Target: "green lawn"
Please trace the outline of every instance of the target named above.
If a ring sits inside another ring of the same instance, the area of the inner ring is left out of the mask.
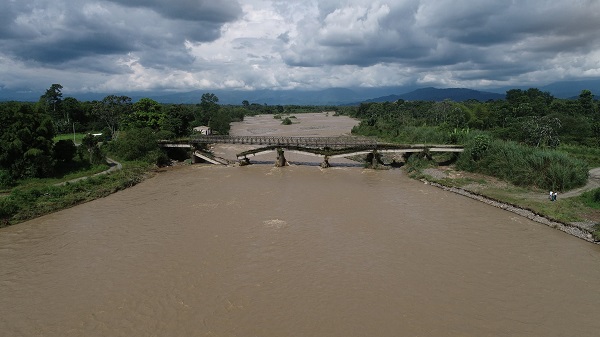
[[[82,139],[89,133],[85,132],[83,133],[74,133],[76,134],[71,133],[65,134],[61,134],[57,135],[53,138],[54,142],[56,142],[60,140],[74,140],[75,145],[76,144],[81,144],[82,140]],[[98,133],[94,131],[95,132],[89,132],[92,133]]]

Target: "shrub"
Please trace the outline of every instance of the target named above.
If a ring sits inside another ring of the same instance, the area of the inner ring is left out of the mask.
[[[596,188],[596,189],[583,193],[581,196],[582,201],[588,206],[594,208],[600,209],[600,188]]]
[[[563,191],[584,185],[588,177],[587,167],[585,162],[570,157],[566,154],[559,151],[529,147],[512,142],[506,142],[499,140],[484,141],[476,138],[467,144],[457,163],[459,169],[491,175],[520,186],[534,186],[545,189]]]
[[[59,161],[64,162],[72,161],[77,151],[77,149],[73,141],[69,139],[67,140],[60,140],[54,144],[54,158]]]
[[[489,136],[483,135],[476,135],[472,140],[470,146],[470,152],[472,160],[477,161],[481,159],[485,154],[490,145],[491,140]]]
[[[418,153],[409,155],[406,161],[406,165],[405,165],[407,172],[411,173],[415,172],[419,172],[428,167],[432,166],[433,162],[423,153]]]
[[[0,168],[0,188],[5,188],[10,187],[14,185],[15,181],[10,174],[10,172],[6,170],[1,170]]]
[[[168,157],[163,152],[158,145],[157,138],[153,131],[148,128],[144,128],[140,129],[131,129],[111,145],[108,149],[115,151],[117,155],[127,161],[131,161],[140,160],[145,162],[159,165],[167,161]]]

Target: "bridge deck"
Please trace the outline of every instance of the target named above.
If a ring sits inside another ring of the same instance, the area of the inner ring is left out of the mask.
[[[457,145],[433,144],[403,144],[381,143],[369,138],[362,138],[345,136],[341,137],[311,137],[257,136],[235,136],[213,135],[203,135],[177,141],[161,141],[161,146],[168,147],[190,146],[196,144],[209,144],[218,143],[254,145],[262,147],[253,149],[237,154],[238,159],[264,152],[274,151],[278,148],[284,148],[298,152],[302,152],[315,155],[337,157],[363,153],[363,152],[376,150],[381,153],[390,152],[419,152],[423,151],[436,152],[463,152],[463,146]]]
[[[207,144],[218,143],[237,144],[252,145],[275,146],[295,146],[319,148],[344,148],[362,146],[369,147],[373,147],[377,146],[377,142],[372,139],[352,137],[311,137],[257,136],[230,136],[211,135],[207,136],[197,136],[185,141],[194,144]]]

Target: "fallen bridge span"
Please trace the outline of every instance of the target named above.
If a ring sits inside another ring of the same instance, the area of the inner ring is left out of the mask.
[[[386,153],[402,153],[406,154],[417,153],[424,153],[428,155],[434,152],[460,152],[464,150],[462,146],[450,144],[398,144],[378,142],[372,138],[345,137],[289,137],[267,136],[244,136],[205,135],[172,141],[160,141],[160,145],[164,147],[198,147],[198,145],[215,144],[231,144],[252,145],[257,147],[240,153],[236,155],[241,165],[246,165],[250,163],[249,157],[271,152],[277,152],[276,166],[283,166],[288,163],[284,156],[284,151],[322,157],[323,161],[321,166],[325,167],[329,166],[328,160],[333,158],[348,157],[358,155],[367,155],[367,159],[375,167],[380,155]]]

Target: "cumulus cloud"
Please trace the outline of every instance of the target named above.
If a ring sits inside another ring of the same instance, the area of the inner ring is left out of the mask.
[[[525,0],[521,1],[421,0],[318,0],[247,0],[243,1],[173,0],[79,0],[77,7],[65,0],[6,0],[0,4],[0,85],[7,87],[35,78],[34,68],[41,79],[57,76],[51,83],[61,83],[66,87],[90,89],[139,90],[161,89],[182,90],[221,88],[251,89],[266,88],[311,88],[421,84],[444,86],[489,86],[551,81],[567,78],[599,76],[600,2],[593,0]]]

